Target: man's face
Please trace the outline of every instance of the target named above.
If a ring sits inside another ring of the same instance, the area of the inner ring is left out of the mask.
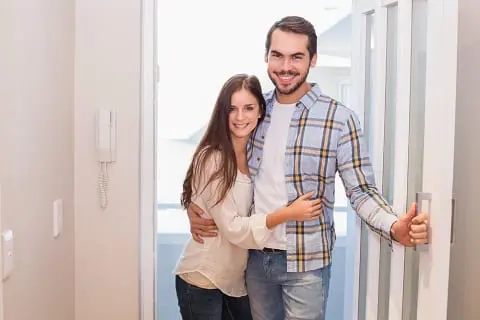
[[[266,57],[268,64],[268,74],[271,80],[280,94],[287,95],[294,93],[305,83],[309,72],[309,68],[315,66],[316,62],[316,54],[310,59],[307,47],[309,38],[305,35],[282,31],[278,29],[272,33],[271,45]]]

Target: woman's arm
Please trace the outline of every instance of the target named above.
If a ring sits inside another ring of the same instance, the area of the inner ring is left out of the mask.
[[[282,208],[272,213],[267,214],[266,217],[266,228],[271,229],[290,220],[294,220],[292,217],[292,213],[289,206]]]
[[[322,212],[320,200],[309,200],[314,193],[308,193],[300,197],[289,206],[279,209],[272,213],[266,215],[262,214],[254,214],[248,217],[243,217],[238,214],[238,209],[230,191],[225,199],[217,205],[213,207],[208,211],[212,216],[220,232],[231,242],[236,245],[246,249],[255,248],[263,248],[271,232],[271,229],[289,220],[293,220],[304,221],[317,219]]]
[[[313,192],[308,192],[298,198],[289,205],[274,212],[267,215],[266,222],[266,226],[270,229],[289,220],[305,221],[317,219],[322,212],[321,200],[317,199],[311,200],[314,194]]]
[[[232,192],[229,191],[225,199],[215,206],[207,210],[214,220],[220,233],[224,236],[232,243],[240,247],[247,249],[262,249],[270,234],[271,230],[267,226],[267,216],[261,214],[244,217],[239,215],[237,206],[233,198]],[[277,220],[281,221],[282,217],[278,217]]]
[[[290,205],[267,215],[261,214],[253,214],[248,217],[243,217],[238,214],[238,208],[235,200],[240,201],[251,201],[248,196],[244,200],[233,198],[232,190],[230,190],[222,201],[215,205],[217,197],[216,191],[218,187],[219,181],[214,179],[205,189],[205,184],[213,172],[216,172],[216,166],[220,163],[214,156],[203,172],[200,184],[198,190],[203,190],[200,195],[204,204],[206,204],[206,210],[212,217],[220,232],[232,243],[240,247],[247,249],[254,249],[263,248],[271,232],[271,229],[289,220],[294,220],[303,221],[317,219],[321,211],[320,199],[310,200],[314,193],[308,193],[300,197]]]

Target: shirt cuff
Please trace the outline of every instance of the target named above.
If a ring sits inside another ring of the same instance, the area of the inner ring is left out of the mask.
[[[273,230],[268,229],[266,225],[266,215],[264,214],[254,214],[250,216],[250,225],[252,234],[255,242],[261,250],[262,249],[263,249]]]
[[[391,228],[393,224],[399,220],[399,219],[395,214],[386,212],[387,211],[383,211],[382,214],[382,236],[389,240],[393,240],[391,233]]]

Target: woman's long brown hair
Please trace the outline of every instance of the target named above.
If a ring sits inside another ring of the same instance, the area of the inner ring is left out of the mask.
[[[218,180],[219,184],[215,191],[216,197],[214,205],[220,203],[234,184],[237,174],[237,163],[229,127],[229,115],[231,104],[231,100],[234,93],[242,89],[248,90],[257,99],[260,109],[261,121],[265,113],[265,102],[259,80],[255,76],[251,76],[244,74],[237,74],[230,78],[223,86],[219,94],[206,131],[194,153],[193,158],[186,175],[183,185],[183,191],[181,197],[181,205],[186,209],[191,203],[195,192],[201,193],[211,182]],[[214,167],[218,168],[208,179],[206,184],[202,190],[198,190],[200,177],[204,170],[208,161],[214,161],[219,159],[213,159],[212,154],[219,151],[220,157],[220,162]]]

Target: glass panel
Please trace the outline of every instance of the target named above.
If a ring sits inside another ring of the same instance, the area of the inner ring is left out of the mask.
[[[393,6],[388,8],[387,23],[387,45],[386,68],[386,100],[385,111],[384,134],[384,144],[383,175],[383,194],[390,204],[393,202],[393,180],[394,176],[395,140],[395,127],[396,105],[397,75],[397,51],[398,29],[398,6]]]
[[[369,150],[372,143],[373,130],[371,130],[373,121],[373,112],[372,112],[374,100],[374,88],[375,62],[375,53],[374,49],[375,43],[375,30],[374,26],[375,18],[375,13],[373,12],[366,16],[366,33],[367,37],[366,39],[367,43],[366,43],[365,80],[365,91],[364,114],[364,129],[365,133],[367,150]]]
[[[398,5],[387,7],[387,27],[386,78],[384,135],[383,162],[382,192],[388,203],[393,204],[394,180],[395,138],[396,99],[397,81],[397,53],[398,31]],[[388,319],[390,279],[391,250],[386,240],[382,238],[380,250],[379,289],[378,319]]]
[[[364,130],[367,149],[369,150],[372,144],[373,128],[372,129],[373,121],[374,88],[375,70],[375,41],[375,12],[366,15],[366,32],[365,73],[365,91],[364,114]],[[359,286],[358,309],[359,315],[358,313],[359,320],[364,320],[366,317],[367,269],[368,251],[368,235],[369,229],[364,222],[362,222],[361,233],[360,277]]]
[[[422,191],[423,179],[424,127],[425,115],[426,56],[427,34],[427,0],[414,0],[412,11],[412,28],[411,81],[410,114],[408,169],[407,202],[407,209],[415,200],[415,194]],[[417,320],[418,279],[419,263],[418,257],[418,253],[412,249],[406,249],[405,258],[404,295],[403,320]]]
[[[179,319],[173,271],[186,242],[190,238],[188,218],[179,203],[183,180],[192,155],[203,133],[218,93],[224,81],[235,73],[250,73],[258,76],[265,91],[273,88],[266,72],[266,66],[263,60],[266,33],[271,25],[283,16],[292,15],[291,1],[278,0],[273,11],[270,2],[246,0],[232,11],[232,1],[219,2],[215,4],[216,12],[205,10],[205,3],[196,1],[176,1],[158,0],[158,58],[160,73],[158,92],[158,174],[157,252],[156,281],[158,320]],[[314,24],[318,37],[318,63],[309,73],[309,81],[318,83],[325,93],[349,105],[351,19],[351,0],[335,0],[327,6],[324,1],[312,0],[302,0],[294,9],[294,14],[303,16]],[[345,275],[353,269],[346,261],[347,231],[347,214],[349,207],[342,183],[337,180],[334,217],[337,239],[334,250],[327,319],[342,319],[351,299],[345,297],[345,288],[352,289],[353,276]]]

